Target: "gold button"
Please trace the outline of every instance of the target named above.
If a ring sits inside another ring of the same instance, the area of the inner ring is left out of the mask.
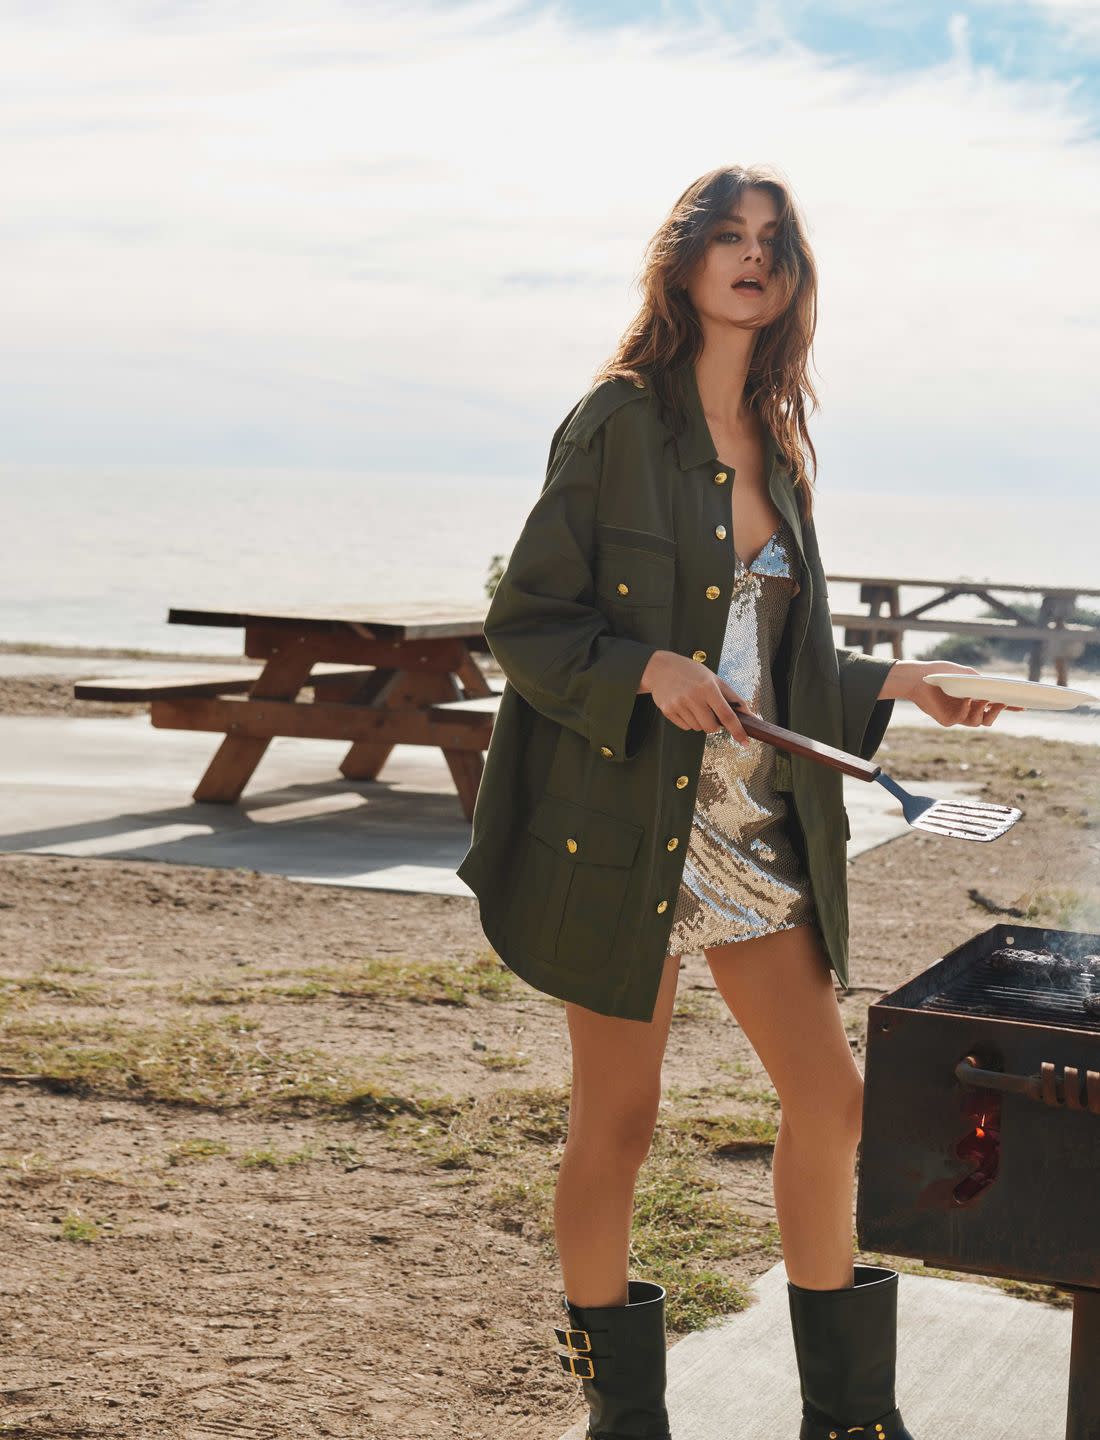
[[[601,747],[601,754],[606,757],[612,757],[614,753],[612,749],[606,745]]]
[[[715,534],[718,539],[723,540],[726,538],[727,533],[726,526],[719,524],[715,530]]]
[[[707,586],[706,593],[706,597],[711,600],[718,598],[721,593],[720,587],[715,585]]]
[[[622,595],[626,595],[629,594],[629,587],[623,582],[619,582],[616,588],[618,593]]]
[[[658,913],[663,913],[667,908],[668,904],[668,900],[661,900],[656,907]]]
[[[676,779],[675,783],[677,788],[685,788],[689,783],[689,777],[686,775],[679,775]]]
[[[672,836],[666,843],[666,849],[671,852],[677,848],[678,844],[678,837]]]
[[[693,661],[702,662],[707,658],[705,650],[697,650],[693,652],[692,657]]]
[[[575,838],[569,837],[566,841],[566,848],[571,853],[575,853],[578,847]]]
[[[724,483],[728,478],[727,472],[721,471],[714,476],[714,483]]]

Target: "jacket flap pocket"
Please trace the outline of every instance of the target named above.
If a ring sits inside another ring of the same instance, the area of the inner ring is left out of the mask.
[[[596,560],[596,588],[600,598],[626,606],[667,606],[671,604],[675,585],[675,561],[672,557],[610,541],[598,541]]]
[[[674,558],[677,552],[677,546],[674,540],[657,532],[637,530],[626,527],[613,525],[601,521],[596,524],[596,538],[598,542],[618,543],[629,548],[646,550],[662,555]]]
[[[537,804],[527,826],[530,831],[567,860],[596,865],[627,866],[632,864],[643,830],[642,826],[596,810],[562,797],[544,795]]]

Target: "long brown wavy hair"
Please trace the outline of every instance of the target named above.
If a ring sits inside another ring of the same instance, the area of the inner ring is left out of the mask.
[[[817,314],[817,267],[805,235],[805,226],[788,184],[773,166],[730,166],[715,168],[692,182],[677,200],[648,245],[638,282],[643,297],[640,309],[621,338],[613,356],[597,371],[592,383],[617,376],[647,383],[656,399],[661,417],[678,434],[686,422],[685,407],[670,372],[683,361],[697,359],[703,348],[703,332],[695,307],[682,285],[705,251],[711,225],[731,211],[747,187],[766,190],[775,201],[777,216],[769,290],[774,284],[782,308],[776,318],[759,325],[745,386],[745,400],[774,435],[783,460],[790,468],[804,522],[813,516],[813,485],[805,464],[808,452],[816,476],[816,454],[806,426],[806,402],[818,409],[818,398],[807,373]]]

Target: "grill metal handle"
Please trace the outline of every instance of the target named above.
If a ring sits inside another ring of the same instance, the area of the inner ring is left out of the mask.
[[[1056,1062],[1041,1061],[1039,1074],[1023,1075],[982,1068],[973,1054],[969,1054],[955,1066],[955,1074],[960,1083],[971,1087],[1020,1094],[1054,1107],[1089,1112],[1100,1115],[1100,1071],[1085,1070],[1085,1094],[1082,1095],[1081,1081],[1077,1066],[1063,1066],[1060,1078]]]

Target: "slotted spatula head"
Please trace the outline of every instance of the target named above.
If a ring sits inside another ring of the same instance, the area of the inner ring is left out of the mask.
[[[1007,805],[973,800],[943,799],[914,795],[881,772],[876,778],[901,801],[904,817],[911,826],[941,835],[968,840],[991,841],[1003,835],[1022,815],[1022,810]]]

